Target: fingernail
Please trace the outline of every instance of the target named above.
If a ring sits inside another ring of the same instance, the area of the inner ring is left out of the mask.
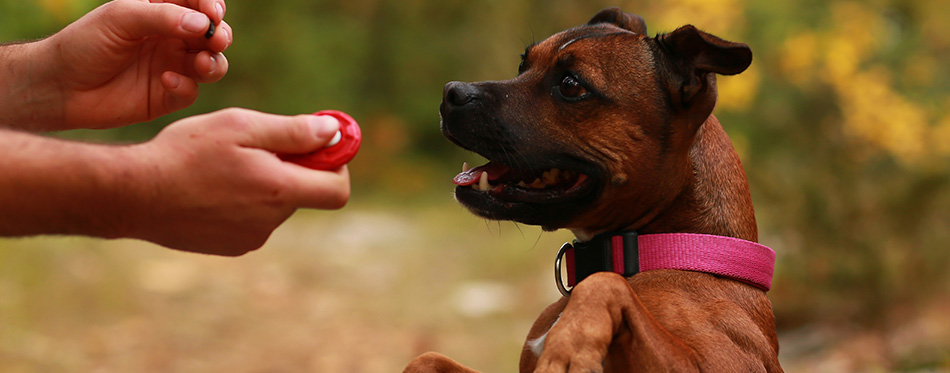
[[[342,134],[340,131],[336,131],[333,138],[327,143],[326,147],[330,147],[335,145],[339,143],[342,139]]]
[[[211,55],[210,58],[211,62],[210,66],[210,70],[209,73],[213,73],[216,69],[218,63],[214,55]]]
[[[319,138],[330,138],[336,134],[339,129],[339,122],[334,117],[325,115],[319,116],[312,116],[308,119],[311,126],[314,130]]]
[[[214,7],[219,20],[223,20],[224,16],[224,9],[221,3],[216,3]]]
[[[206,15],[201,13],[194,12],[188,14],[184,16],[181,26],[183,30],[194,33],[204,32],[208,26],[209,20]]]
[[[181,78],[174,74],[168,74],[168,88],[172,89],[179,88],[177,87],[181,85]]]
[[[179,76],[171,74],[169,74],[168,82],[170,87],[170,88],[174,89],[179,87],[181,83],[181,80]]]

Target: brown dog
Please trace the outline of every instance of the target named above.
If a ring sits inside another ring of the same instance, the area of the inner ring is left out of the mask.
[[[757,241],[757,230],[747,182],[739,160],[724,130],[711,113],[717,98],[715,74],[737,75],[749,66],[753,55],[747,45],[725,41],[688,25],[653,38],[646,36],[646,26],[640,17],[612,8],[600,12],[586,25],[564,31],[526,49],[517,77],[504,82],[447,83],[441,108],[443,134],[455,144],[483,155],[492,162],[457,175],[456,199],[480,217],[539,225],[548,231],[566,227],[576,233],[578,245],[607,231],[634,230],[640,234],[695,233]],[[594,273],[542,313],[528,334],[520,365],[521,372],[642,371],[781,372],[772,306],[764,291],[769,284],[756,286],[724,276],[696,271],[658,269],[625,277],[609,272]],[[473,372],[440,354],[428,353],[412,360],[405,372]]]

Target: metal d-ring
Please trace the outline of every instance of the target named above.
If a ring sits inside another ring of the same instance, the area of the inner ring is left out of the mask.
[[[555,280],[557,288],[564,297],[569,296],[573,288],[567,289],[564,285],[562,281],[561,270],[561,261],[563,256],[566,251],[573,248],[573,245],[569,242],[565,242],[558,251],[555,262]]]

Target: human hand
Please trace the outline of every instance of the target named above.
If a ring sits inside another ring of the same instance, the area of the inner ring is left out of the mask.
[[[150,120],[186,107],[194,103],[198,95],[198,83],[209,83],[219,81],[228,71],[228,62],[222,53],[232,42],[232,29],[224,20],[225,0],[114,0],[99,7],[52,36],[40,42],[35,58],[45,63],[51,95],[59,98],[48,102],[61,103],[62,107],[44,111],[45,129],[109,128]],[[210,39],[204,38],[213,20],[217,30]]]
[[[126,167],[132,178],[147,181],[138,192],[144,205],[134,209],[136,216],[126,217],[128,231],[123,236],[144,239],[173,249],[218,255],[237,256],[260,247],[274,230],[298,208],[339,209],[349,200],[350,187],[347,166],[331,172],[311,170],[293,163],[281,161],[275,153],[307,153],[327,145],[340,125],[330,116],[299,115],[290,117],[267,114],[243,109],[227,109],[217,112],[183,119],[167,127],[151,141],[128,148],[134,167]]]

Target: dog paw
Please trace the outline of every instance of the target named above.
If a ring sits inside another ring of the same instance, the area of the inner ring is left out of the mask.
[[[573,373],[600,373],[604,371],[604,367],[601,358],[593,356],[598,354],[580,353],[574,352],[568,355],[543,357],[540,358],[536,366],[535,373],[562,373],[566,372]]]
[[[457,362],[441,354],[433,352],[428,352],[413,359],[402,373],[478,373],[477,371],[463,366]]]
[[[616,306],[611,301],[624,298],[629,292],[628,286],[623,278],[615,274],[594,274],[576,286],[567,305],[562,312],[559,318],[546,335],[543,347],[536,366],[536,372],[603,372],[605,357],[619,326],[613,315],[619,312]]]
[[[559,322],[549,333],[543,349],[537,361],[535,372],[555,373],[570,372],[604,372],[604,360],[610,340],[609,334],[604,333],[591,325],[586,325],[588,328],[568,322]]]

